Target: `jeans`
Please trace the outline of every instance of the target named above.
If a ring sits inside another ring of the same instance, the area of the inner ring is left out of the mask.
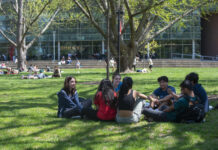
[[[135,107],[134,107],[132,116],[128,117],[122,117],[118,115],[118,112],[116,116],[116,121],[119,123],[135,123],[140,121],[141,114],[143,106],[145,102],[145,100],[141,99],[137,99],[135,103]]]
[[[204,110],[206,114],[209,110],[209,102],[207,98],[204,105],[205,109],[204,107]]]
[[[155,109],[149,108],[144,108],[142,112],[146,117],[151,118],[155,121],[160,122],[167,122],[168,121],[167,117],[167,113],[163,111],[161,111],[157,109],[153,110]]]
[[[89,118],[87,119],[95,120],[99,120],[98,116],[97,118],[97,112],[99,111],[92,109],[94,108],[91,107],[83,109],[82,114],[86,116],[85,117]]]
[[[68,118],[75,116],[79,116],[83,114],[81,113],[83,110],[84,109],[90,108],[92,104],[92,101],[89,99],[86,100],[82,98],[79,98],[79,100],[81,104],[83,107],[83,109],[81,110],[72,108],[66,109],[63,113],[63,117]]]

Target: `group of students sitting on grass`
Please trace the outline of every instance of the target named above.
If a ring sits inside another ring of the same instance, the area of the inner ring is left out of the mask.
[[[92,101],[79,98],[76,87],[76,78],[70,76],[65,78],[64,87],[57,93],[58,97],[58,111],[57,116],[63,118],[71,118],[75,117],[88,118],[94,120],[98,120],[111,121],[115,120],[119,123],[134,123],[139,122],[142,114],[143,114],[148,121],[175,122],[181,122],[183,118],[182,117],[190,118],[196,111],[195,109],[198,109],[202,111],[203,116],[197,120],[191,120],[194,121],[202,121],[205,115],[205,113],[209,111],[209,107],[208,100],[206,92],[202,86],[198,82],[199,79],[198,74],[193,72],[187,75],[185,79],[180,85],[181,90],[181,94],[177,95],[174,87],[168,85],[168,78],[165,76],[159,77],[158,80],[160,87],[155,90],[149,97],[137,91],[132,89],[133,85],[133,81],[131,77],[125,77],[121,83],[121,76],[118,74],[114,74],[112,78],[112,82],[104,78],[100,83],[94,98],[95,109],[92,108]],[[191,107],[193,112],[190,113],[190,109]],[[192,109],[194,105],[196,108]]]

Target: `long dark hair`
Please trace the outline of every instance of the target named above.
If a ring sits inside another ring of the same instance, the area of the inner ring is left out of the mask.
[[[76,78],[71,76],[68,76],[65,78],[63,90],[68,94],[66,95],[72,94],[73,95],[75,93],[76,89],[77,88],[71,89],[71,92],[70,90],[69,83],[71,79],[75,79],[75,83],[76,82]]]
[[[131,77],[125,77],[122,82],[123,82],[121,88],[120,89],[119,96],[119,100],[123,100],[121,99],[125,96],[124,95],[128,93],[129,89],[132,89],[133,81]]]
[[[117,99],[114,95],[113,85],[112,85],[111,81],[107,79],[102,79],[100,83],[97,91],[95,97],[96,97],[98,92],[102,92],[103,98],[105,100],[105,104],[109,105],[113,107],[115,107]]]

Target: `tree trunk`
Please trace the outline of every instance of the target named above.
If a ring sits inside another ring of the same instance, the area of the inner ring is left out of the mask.
[[[17,34],[16,39],[17,37],[17,42],[18,58],[18,69],[23,70],[21,71],[25,71],[27,70],[26,63],[26,56],[27,50],[25,44],[26,44],[25,42],[25,38],[22,42],[22,37],[24,33],[25,28],[23,14],[23,2],[24,2],[23,0],[19,0],[18,3],[18,13],[17,30]]]
[[[124,56],[120,58],[120,72],[127,72],[125,73],[131,72],[132,68],[132,63],[131,65],[132,60],[131,59],[130,60],[128,56]]]
[[[136,50],[131,48],[127,49],[129,50],[125,50],[121,51],[120,61],[120,72],[129,73],[127,72],[132,72],[132,68],[134,59],[136,55]],[[115,58],[117,58],[116,61],[117,62],[118,57]],[[118,66],[119,64],[117,64],[117,68]]]
[[[16,48],[18,49],[18,69],[22,70],[23,71],[27,71],[26,60],[27,49],[22,47],[18,48],[20,47]]]

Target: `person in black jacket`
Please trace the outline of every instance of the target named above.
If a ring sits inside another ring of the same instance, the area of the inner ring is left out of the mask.
[[[197,73],[193,72],[191,72],[191,73],[187,75],[185,79],[190,81],[192,83],[193,87],[194,94],[200,99],[200,104],[204,105],[204,111],[207,112],[209,111],[209,103],[207,94],[205,90],[202,85],[198,83],[199,77]]]
[[[85,108],[91,107],[92,103],[92,101],[90,100],[79,99],[79,97],[76,88],[76,78],[70,76],[65,78],[64,87],[57,93],[58,97],[58,117],[70,118],[74,116],[80,116],[82,113],[83,109],[87,109]]]

